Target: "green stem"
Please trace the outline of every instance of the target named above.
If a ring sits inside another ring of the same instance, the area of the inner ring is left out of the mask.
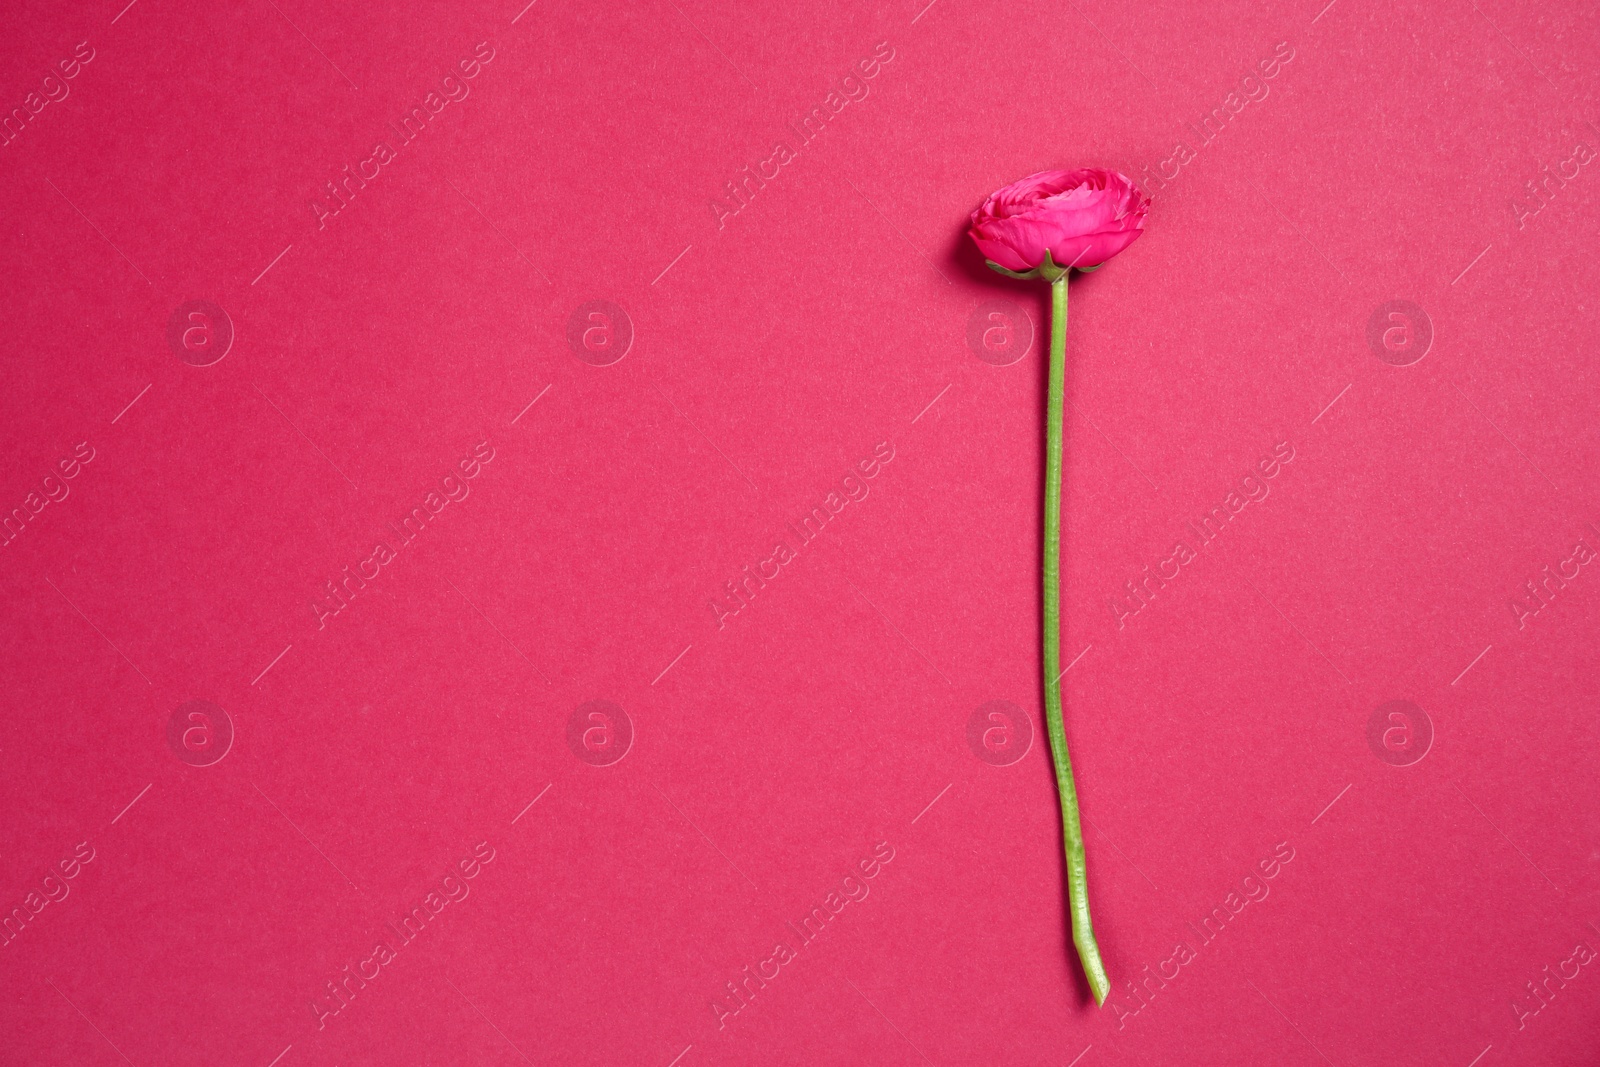
[[[1065,737],[1060,689],[1060,526],[1065,346],[1068,307],[1067,294],[1069,271],[1063,271],[1051,282],[1052,310],[1046,439],[1046,469],[1043,559],[1043,651],[1045,714],[1060,797],[1073,940],[1096,1003],[1102,1005],[1109,991],[1109,983],[1093,933],[1088,905],[1085,850],[1074,781]]]

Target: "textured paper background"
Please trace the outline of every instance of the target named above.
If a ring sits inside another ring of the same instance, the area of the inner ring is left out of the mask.
[[[11,5],[0,67],[5,345],[0,774],[0,1061],[14,1064],[1074,1064],[1582,1065],[1600,1057],[1600,927],[1595,640],[1600,631],[1596,282],[1600,21],[1584,3],[1000,3],[613,4],[113,2]],[[1065,943],[1058,813],[1041,720],[1037,649],[1044,289],[993,277],[964,245],[964,217],[994,187],[1040,168],[1118,166],[1157,195],[1144,239],[1072,290],[1064,573],[1064,689],[1086,823],[1094,915],[1117,991],[1096,1011]]]

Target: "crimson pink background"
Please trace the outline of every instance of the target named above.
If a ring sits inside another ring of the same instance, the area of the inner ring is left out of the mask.
[[[13,3],[0,62],[0,105],[25,117],[0,155],[5,348],[0,508],[21,516],[1,552],[0,908],[20,929],[0,950],[0,1062],[32,1065],[643,1064],[1251,1064],[1417,1065],[1594,1064],[1600,1044],[1600,901],[1595,650],[1600,580],[1586,565],[1520,626],[1513,598],[1598,536],[1596,166],[1600,21],[1587,3],[1124,3],[1111,0],[764,5],[668,0],[634,3]],[[1042,331],[1046,292],[987,273],[961,236],[966,213],[994,187],[1038,169],[1114,165],[1158,190],[1145,237],[1103,270],[1073,282],[1065,502],[1064,691],[1082,798],[1095,923],[1117,991],[1096,1010],[1066,944],[1058,813],[1040,711],[1037,589],[1043,366],[1038,347],[998,367],[967,343],[997,300]],[[482,441],[495,458],[347,607],[321,625],[311,602]],[[882,441],[894,459],[721,629],[709,604]],[[1295,458],[1136,615],[1108,607],[1281,441]],[[481,42],[493,59],[335,216],[309,206]],[[336,1014],[311,1006],[481,841],[494,860]],[[879,841],[894,859],[735,1015],[712,1008]],[[168,319],[192,299],[222,308],[237,335],[222,361],[194,367],[168,342]],[[621,361],[596,367],[568,342],[568,320],[591,299],[622,307],[635,336]],[[168,742],[168,720],[191,699],[220,706],[235,734],[223,760],[196,767]],[[998,699],[1023,708],[1035,736],[1016,763],[967,743],[974,709]],[[567,731],[588,700],[613,701],[632,723],[632,750],[606,766]],[[1412,301],[1432,325],[1425,356],[1397,366],[1367,325],[1388,300]],[[809,144],[788,129],[876,49],[892,56]],[[798,154],[721,225],[711,199],[783,139]],[[1276,849],[1293,855],[1209,944],[1193,928]],[[81,41],[94,56],[35,114],[27,100]],[[1418,708],[1387,747],[1367,737],[1374,709],[1398,699]],[[82,441],[95,457],[35,510],[42,479]],[[1290,55],[1253,101],[1226,97],[1274,49]],[[83,842],[95,856],[68,881],[43,879]],[[1155,976],[1181,940],[1196,953],[1164,986]]]

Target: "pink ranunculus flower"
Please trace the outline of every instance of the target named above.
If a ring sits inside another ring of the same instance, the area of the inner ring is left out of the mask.
[[[1044,713],[1058,782],[1072,939],[1095,1002],[1103,1006],[1111,985],[1093,930],[1088,901],[1087,863],[1075,782],[1070,765],[1061,695],[1060,538],[1066,341],[1069,281],[1074,270],[1093,271],[1141,235],[1150,202],[1127,177],[1113,170],[1087,169],[1040,172],[1001,188],[972,213],[969,234],[993,270],[1020,279],[1040,279],[1050,284],[1051,306],[1048,385],[1046,395],[1044,510],[1042,549],[1042,628],[1041,671],[1044,682]]]
[[[1046,251],[1056,267],[1095,268],[1123,250],[1141,235],[1150,200],[1123,173],[1097,168],[1040,172],[1000,188],[972,213],[969,235],[988,260],[1013,272],[1028,272],[1044,264]]]

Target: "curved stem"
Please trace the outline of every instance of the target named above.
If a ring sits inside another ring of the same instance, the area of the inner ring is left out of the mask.
[[[1096,1003],[1102,1005],[1110,988],[1092,929],[1087,898],[1086,858],[1075,787],[1065,736],[1060,689],[1060,526],[1065,346],[1068,307],[1067,292],[1069,271],[1064,271],[1051,283],[1052,309],[1046,440],[1046,477],[1044,511],[1043,578],[1043,651],[1045,714],[1060,797],[1073,940]]]

